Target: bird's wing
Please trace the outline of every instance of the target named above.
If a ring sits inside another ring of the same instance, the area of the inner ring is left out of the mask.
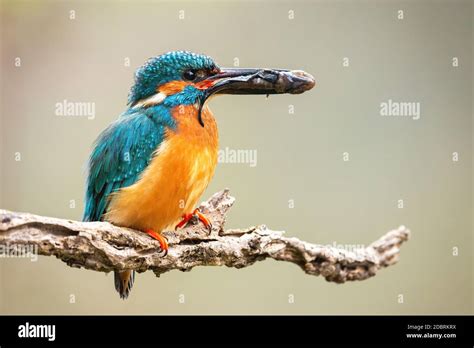
[[[154,151],[164,140],[166,122],[161,122],[157,119],[153,119],[142,113],[135,113],[122,116],[101,133],[97,140],[89,161],[89,171],[88,175],[84,216],[83,221],[100,221],[107,208],[109,201],[108,196],[119,189],[134,184],[152,159]]]

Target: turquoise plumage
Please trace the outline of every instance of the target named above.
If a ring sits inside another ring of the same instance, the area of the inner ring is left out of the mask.
[[[84,221],[100,221],[107,208],[109,194],[122,188],[134,184],[138,179],[151,160],[154,151],[164,139],[164,133],[165,127],[174,127],[174,122],[166,108],[155,107],[136,111],[132,109],[121,115],[120,118],[103,131],[97,140],[89,161],[89,174],[87,182],[86,198],[85,203],[86,205],[83,218]]]
[[[188,69],[198,70],[201,69],[213,69],[217,66],[210,57],[196,54],[184,51],[173,51],[159,56],[150,58],[144,65],[137,70],[135,77],[136,83],[131,89],[128,100],[128,104],[132,105],[138,101],[156,93],[156,87],[162,85],[168,82],[182,79],[181,73]],[[185,93],[179,93],[184,96],[193,90],[188,89]]]

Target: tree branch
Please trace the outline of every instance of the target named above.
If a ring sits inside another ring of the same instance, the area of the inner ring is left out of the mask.
[[[395,264],[398,260],[401,244],[408,240],[410,231],[402,226],[387,233],[378,240],[364,248],[351,251],[334,247],[311,244],[298,239],[285,237],[283,232],[273,231],[262,225],[240,230],[224,230],[226,214],[235,201],[227,189],[213,195],[208,201],[201,204],[200,210],[213,222],[213,230],[209,235],[202,225],[195,222],[179,232],[165,232],[170,248],[168,256],[162,258],[159,243],[146,234],[129,229],[118,227],[106,222],[81,222],[8,211],[0,209],[0,253],[27,248],[41,255],[53,255],[73,267],[83,267],[94,271],[108,272],[113,270],[132,269],[142,272],[152,270],[157,276],[174,269],[188,271],[197,266],[216,266],[225,265],[229,267],[244,268],[267,258],[295,263],[309,275],[322,275],[326,280],[338,283],[355,280],[362,280],[374,276],[379,269]]]

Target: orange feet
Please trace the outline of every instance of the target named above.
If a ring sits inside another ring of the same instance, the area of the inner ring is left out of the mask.
[[[194,217],[195,217],[204,224],[204,225],[208,230],[210,234],[212,231],[212,225],[210,221],[205,215],[200,212],[198,208],[197,208],[193,211],[194,212],[189,214],[185,214],[182,216],[182,220],[176,225],[175,230],[184,226]]]
[[[157,233],[151,229],[147,229],[145,232],[151,236],[153,238],[159,241],[161,250],[165,252],[164,253],[163,257],[167,255],[169,247],[168,248],[167,238],[158,233]]]

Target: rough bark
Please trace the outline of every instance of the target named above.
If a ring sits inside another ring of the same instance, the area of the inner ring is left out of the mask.
[[[107,272],[117,269],[133,269],[141,272],[152,270],[157,276],[174,269],[188,271],[197,266],[224,266],[242,268],[268,258],[295,263],[309,275],[322,275],[326,280],[338,283],[355,280],[362,280],[374,276],[379,269],[395,264],[399,258],[401,244],[409,239],[410,231],[402,226],[385,234],[381,238],[364,248],[352,251],[308,243],[295,238],[284,237],[284,232],[270,230],[263,225],[242,229],[224,230],[226,214],[235,201],[227,189],[215,194],[206,202],[202,203],[200,208],[214,224],[210,235],[203,226],[195,221],[179,232],[164,232],[170,245],[169,254],[163,258],[159,243],[144,233],[115,226],[106,222],[82,222],[41,216],[4,210],[0,210],[0,245],[5,253],[21,249],[32,250],[41,255],[53,255],[73,267],[82,267],[96,271]]]

